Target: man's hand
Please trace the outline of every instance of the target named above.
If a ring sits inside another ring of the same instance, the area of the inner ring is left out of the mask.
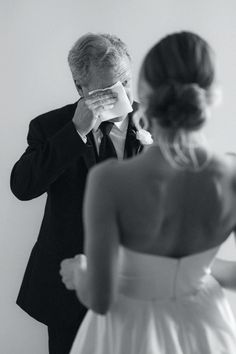
[[[70,290],[75,290],[74,275],[75,259],[73,258],[69,258],[71,259],[66,259],[61,262],[60,272],[59,272],[62,278],[62,280],[66,288]]]
[[[68,290],[76,290],[80,281],[80,279],[83,275],[86,270],[87,266],[87,263],[86,256],[82,254],[80,254],[72,258],[66,259],[61,262],[60,273],[63,282]]]
[[[85,98],[81,98],[78,103],[74,116],[72,120],[77,130],[82,136],[86,136],[93,128],[99,116],[103,110],[107,110],[112,108],[117,101],[117,93],[113,92],[109,89],[104,91],[97,91]]]

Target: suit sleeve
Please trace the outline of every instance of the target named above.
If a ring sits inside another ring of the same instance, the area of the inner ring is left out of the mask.
[[[11,175],[11,179],[10,183],[13,194],[20,200],[29,200],[38,197],[47,191],[49,187],[65,170],[73,162],[86,152],[86,145],[79,136],[71,120],[70,122],[69,122],[52,136],[47,139],[44,134],[37,119],[33,119],[30,123],[27,140],[28,142],[28,146],[25,152],[14,166]]]

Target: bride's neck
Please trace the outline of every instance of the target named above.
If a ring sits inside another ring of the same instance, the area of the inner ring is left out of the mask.
[[[212,152],[205,137],[202,130],[187,132],[184,130],[179,130],[175,132],[162,128],[152,130],[153,143],[152,146],[158,145],[161,151],[163,156],[168,163],[173,167],[179,169],[190,169],[195,171],[199,171],[206,167],[210,161],[212,154]]]
[[[168,129],[164,129],[159,127],[158,128],[154,128],[151,133],[152,135],[153,140],[153,144],[158,144],[159,146],[160,142],[164,142],[166,145],[173,146],[177,144],[182,147],[196,147],[205,146],[206,144],[206,139],[203,130],[194,131],[188,132],[183,130],[173,131]]]

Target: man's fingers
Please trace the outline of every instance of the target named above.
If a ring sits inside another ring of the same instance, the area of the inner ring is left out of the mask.
[[[113,103],[112,105],[100,106],[93,110],[95,116],[98,117],[102,112],[113,108],[114,107]]]
[[[115,104],[117,102],[117,98],[115,97],[110,97],[108,98],[102,98],[98,100],[90,100],[86,99],[85,102],[88,107],[94,107],[96,108],[98,106],[111,104]]]
[[[104,99],[104,100],[112,98],[117,98],[117,93],[112,93],[106,94],[102,93],[104,94],[96,95],[97,94],[87,96],[85,99],[87,101],[96,102],[94,101],[99,101]]]
[[[85,101],[89,103],[90,104],[92,104],[96,102],[102,102],[111,99],[116,101],[117,99],[117,93],[115,92],[107,92],[107,90],[105,94],[104,92],[98,93],[98,92],[91,95],[87,97],[86,97]]]
[[[59,273],[61,276],[65,276],[66,274],[70,274],[72,271],[75,261],[72,257],[71,259],[66,259],[61,262],[60,267]]]
[[[71,281],[63,281],[63,282],[65,286],[68,290],[74,290],[75,288],[74,283]]]
[[[75,288],[74,285],[74,274],[72,268],[69,272],[67,271],[60,271],[61,279],[62,277],[62,282],[65,284],[66,288],[71,290]]]
[[[94,98],[104,97],[105,96],[116,95],[118,94],[114,92],[110,89],[106,89],[108,90],[97,90],[89,93],[89,97]]]
[[[61,268],[63,267],[67,267],[65,266],[72,264],[74,262],[74,258],[66,258],[68,259],[64,259],[60,264]]]
[[[92,111],[94,112],[98,110],[102,111],[105,110],[110,109],[115,106],[116,100],[106,100],[108,101],[103,100],[99,102],[96,102],[88,104],[88,108]]]

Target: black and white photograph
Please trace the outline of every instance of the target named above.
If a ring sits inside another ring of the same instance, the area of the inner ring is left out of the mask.
[[[215,0],[119,0],[67,0],[0,0],[1,54],[1,88],[0,151],[1,161],[0,246],[1,297],[0,354],[236,354],[236,83],[236,2]]]

